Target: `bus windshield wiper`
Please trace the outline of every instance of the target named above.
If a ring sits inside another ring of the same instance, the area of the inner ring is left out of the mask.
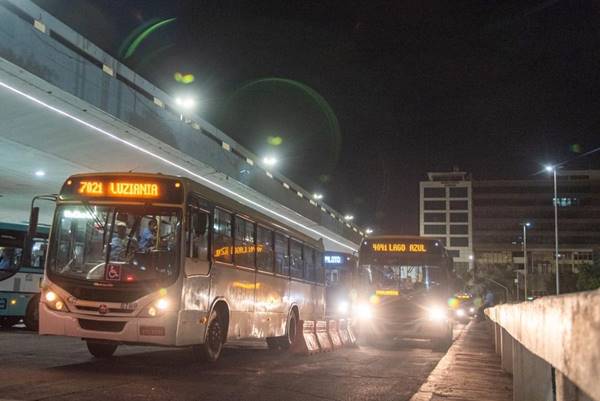
[[[99,226],[101,230],[105,231],[105,226],[101,220],[99,218],[93,209],[87,201],[82,201],[83,206],[87,209],[86,210],[91,216],[94,220],[95,223]]]

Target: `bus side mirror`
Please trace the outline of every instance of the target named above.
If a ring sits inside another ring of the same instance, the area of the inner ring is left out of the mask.
[[[33,240],[36,237],[39,218],[39,207],[32,207],[30,213],[29,223],[27,235],[25,241],[21,262],[21,266],[31,266],[31,254],[32,250]]]

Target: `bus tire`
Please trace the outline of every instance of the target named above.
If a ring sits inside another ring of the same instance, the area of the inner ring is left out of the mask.
[[[20,317],[16,316],[2,316],[4,317],[0,317],[0,327],[7,329],[8,329],[15,325],[20,321]]]
[[[193,347],[193,352],[196,358],[200,360],[212,363],[216,362],[219,358],[222,352],[226,337],[224,319],[215,308],[211,313],[207,323],[207,325],[204,343]]]
[[[289,313],[287,318],[285,334],[283,336],[273,337],[267,337],[266,340],[269,349],[274,350],[280,350],[289,349],[291,345],[295,340],[297,334],[297,330],[298,318],[297,311],[294,307]]]
[[[94,357],[99,358],[108,358],[112,357],[118,346],[118,344],[110,343],[105,343],[95,342],[88,340],[86,340],[88,350]]]
[[[26,314],[24,318],[24,323],[27,329],[33,331],[38,331],[39,327],[39,306],[40,298],[39,294],[32,298],[29,302],[26,310]]]

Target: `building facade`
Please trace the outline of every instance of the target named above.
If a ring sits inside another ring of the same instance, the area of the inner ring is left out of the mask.
[[[451,250],[457,249],[459,254],[454,263],[465,263],[465,256],[473,255],[470,267],[484,268],[491,266],[504,266],[513,270],[524,272],[523,242],[523,224],[529,222],[531,226],[527,230],[527,257],[529,277],[528,287],[533,294],[553,293],[553,277],[555,273],[554,238],[554,202],[558,204],[559,266],[561,274],[577,273],[581,265],[592,263],[594,253],[600,246],[600,170],[576,171],[559,170],[557,177],[557,199],[554,200],[552,177],[545,174],[522,180],[471,180],[466,173],[428,173],[428,181],[421,182],[421,235],[434,236],[438,231],[440,236],[445,236]],[[469,233],[468,247],[454,249],[452,239],[457,228],[452,228],[451,214],[457,212],[452,207],[451,189],[455,185],[469,188],[467,198],[468,214],[467,228],[459,229]],[[435,223],[432,220],[445,218],[431,213],[446,213],[446,220]],[[448,181],[447,177],[457,177],[457,182]],[[446,227],[432,227],[436,223]]]
[[[469,176],[466,172],[453,171],[455,172],[428,173],[428,180],[420,183],[420,236],[439,238],[445,245],[449,253],[454,259],[455,268],[469,269],[473,268],[472,229],[472,184]]]

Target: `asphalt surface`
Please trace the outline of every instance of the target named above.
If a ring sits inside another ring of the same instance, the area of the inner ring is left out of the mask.
[[[121,346],[113,359],[99,360],[89,356],[84,342],[76,338],[46,337],[17,328],[9,330],[0,330],[0,358],[2,369],[0,377],[0,400],[201,400],[261,400],[409,400],[443,356],[441,352],[433,352],[426,343],[410,343],[387,347],[363,347],[309,356],[299,356],[267,350],[260,342],[250,348],[230,346],[225,350],[221,360],[214,364],[195,362],[188,349],[177,349]]]

